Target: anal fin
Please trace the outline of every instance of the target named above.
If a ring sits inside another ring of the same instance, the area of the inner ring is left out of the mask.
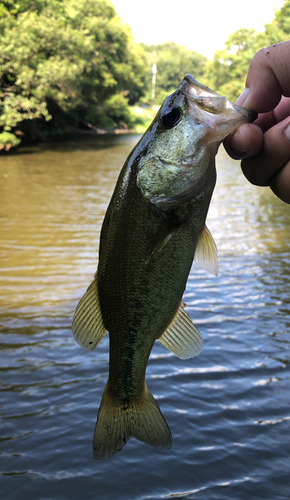
[[[98,293],[97,280],[97,274],[78,304],[73,318],[72,331],[75,339],[79,345],[87,350],[91,351],[95,348],[105,335],[107,331],[104,325],[101,312]]]
[[[169,326],[159,339],[163,345],[181,359],[188,359],[198,355],[201,351],[203,347],[203,340],[200,333],[193,323],[189,315],[184,309],[184,305],[182,302],[174,318]]]

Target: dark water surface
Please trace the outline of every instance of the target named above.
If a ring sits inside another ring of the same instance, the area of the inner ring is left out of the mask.
[[[6,500],[77,499],[132,500],[187,499],[224,500],[249,499],[290,500],[290,207],[277,200],[267,188],[256,188],[248,184],[239,171],[238,163],[231,161],[222,150],[218,158],[218,181],[207,222],[219,248],[220,276],[215,278],[193,265],[184,299],[189,313],[203,334],[205,345],[200,357],[185,361],[179,360],[156,341],[147,369],[147,384],[156,398],[171,429],[174,441],[172,450],[160,452],[132,439],[119,454],[107,461],[94,461],[92,457],[92,440],[98,408],[108,373],[108,335],[92,353],[85,352],[75,342],[69,329],[76,304],[93,277],[97,263],[99,231],[119,170],[138,137],[118,137],[102,136],[62,143],[23,148],[21,153],[0,158],[1,220],[0,373],[1,390],[0,397],[0,498]]]

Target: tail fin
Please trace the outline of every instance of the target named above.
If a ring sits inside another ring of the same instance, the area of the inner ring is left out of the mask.
[[[172,445],[172,438],[170,430],[153,396],[145,384],[145,391],[143,396],[138,400],[131,403],[121,405],[111,397],[106,385],[101,403],[99,411],[94,436],[93,447],[94,459],[100,459],[109,458],[122,449],[129,439],[133,437],[149,445],[158,449],[170,449]]]

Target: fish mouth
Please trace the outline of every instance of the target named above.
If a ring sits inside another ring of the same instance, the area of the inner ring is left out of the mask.
[[[232,104],[235,110],[241,113],[248,118],[248,123],[253,123],[258,117],[258,113],[254,111],[246,109],[246,108],[240,106],[229,101],[227,102],[230,102]]]
[[[181,87],[185,95],[202,109],[216,115],[224,113],[229,115],[233,112],[238,112],[242,122],[253,123],[257,118],[259,114],[254,111],[248,110],[228,100],[226,97],[219,94],[196,80],[190,74],[186,74],[181,84]]]

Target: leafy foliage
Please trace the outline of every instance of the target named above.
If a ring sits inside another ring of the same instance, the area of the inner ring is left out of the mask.
[[[146,103],[151,102],[152,74],[152,67],[155,63],[157,67],[157,71],[155,95],[155,104],[161,104],[165,98],[177,88],[186,73],[191,73],[197,80],[202,79],[207,61],[207,58],[200,54],[185,47],[172,42],[166,42],[159,45],[154,45],[148,46],[141,44],[147,54],[146,93],[142,101]]]
[[[134,43],[129,27],[121,22],[110,2],[106,0],[65,0],[61,2],[54,0],[33,1],[23,0],[17,3],[8,0],[0,3],[0,106],[0,130],[11,131],[19,130],[31,137],[37,137],[44,132],[49,135],[63,133],[71,126],[78,126],[90,120],[98,127],[108,123],[112,126],[126,125],[131,120],[128,104],[136,102],[142,94],[144,83],[145,60],[142,49]]]
[[[223,95],[226,95],[230,100],[235,100],[243,90],[248,68],[251,60],[261,45],[260,38],[260,34],[253,29],[247,29],[243,28],[230,35],[225,44],[225,49],[216,51],[212,61],[208,66],[206,75],[207,85]]]
[[[16,146],[20,143],[20,139],[15,136],[14,134],[4,131],[5,132],[0,133],[0,150],[4,150],[7,151],[12,147]]]
[[[284,41],[289,40],[290,30],[290,1],[286,0],[284,4],[280,10],[276,12],[274,19],[270,24],[265,24],[265,35],[267,39],[268,45],[276,43],[279,41]]]
[[[257,51],[269,45],[279,42],[289,40],[290,34],[290,0],[286,0],[282,8],[276,12],[272,23],[265,25],[265,29],[262,33],[258,32],[253,29],[240,29],[231,35],[226,42],[224,50],[218,50],[215,54],[213,60],[207,67],[206,76],[207,85],[234,101],[243,90],[249,65],[251,60]]]
[[[34,139],[63,134],[73,127],[106,128],[135,126],[142,121],[142,113],[132,115],[131,108],[136,103],[148,105],[152,103],[152,65],[157,64],[155,104],[161,104],[165,97],[176,89],[185,74],[189,72],[198,80],[234,101],[243,89],[250,61],[259,49],[276,42],[290,39],[290,0],[286,0],[282,8],[276,13],[272,23],[266,25],[263,33],[242,28],[230,35],[223,50],[217,51],[212,61],[208,61],[203,55],[172,42],[148,46],[134,43],[129,26],[121,23],[110,0],[5,0],[0,3],[0,149],[6,149],[19,143],[19,137],[25,136]]]

